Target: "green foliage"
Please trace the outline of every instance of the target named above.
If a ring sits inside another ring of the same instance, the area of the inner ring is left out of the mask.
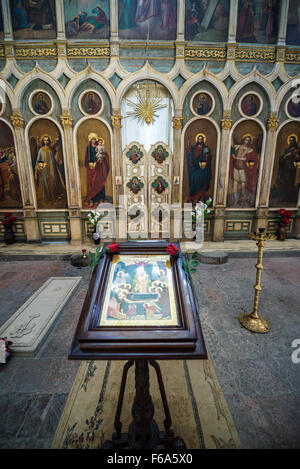
[[[196,269],[199,263],[198,256],[197,252],[194,252],[191,256],[191,260],[188,253],[185,257],[184,259],[183,257],[183,268],[185,272],[189,275],[190,278],[195,272],[196,274]]]
[[[90,294],[90,285],[92,274],[94,270],[94,268],[98,265],[99,261],[103,256],[104,252],[103,251],[103,247],[98,246],[95,252],[91,252],[90,250],[88,257],[89,262],[88,266],[89,270],[89,277],[88,282],[89,280],[88,294]]]
[[[209,199],[205,202],[204,215],[204,219],[209,213],[210,215],[211,211],[208,207],[210,206],[212,202],[212,198],[210,196]],[[195,223],[196,223],[197,219],[197,216],[195,212],[193,212],[192,215],[192,222]]]

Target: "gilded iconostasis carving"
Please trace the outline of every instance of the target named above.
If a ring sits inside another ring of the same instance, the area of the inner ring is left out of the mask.
[[[20,240],[59,238],[79,241],[93,232],[87,221],[87,213],[102,203],[111,202],[118,206],[122,195],[128,195],[128,209],[143,201],[148,211],[151,203],[196,203],[212,197],[212,210],[205,224],[206,238],[214,240],[245,238],[259,223],[270,231],[275,231],[277,209],[289,208],[294,214],[289,236],[300,236],[299,208],[300,204],[300,99],[295,91],[300,82],[300,0],[286,2],[279,0],[196,0],[2,0],[0,11],[0,211],[13,210],[18,217],[18,236]],[[140,222],[147,238],[148,229],[155,222],[154,218]],[[130,223],[134,223],[134,215],[130,214]]]

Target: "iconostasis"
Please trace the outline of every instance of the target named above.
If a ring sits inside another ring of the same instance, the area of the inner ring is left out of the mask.
[[[88,212],[103,203],[119,204],[121,195],[128,196],[129,208],[142,201],[149,210],[151,203],[195,203],[213,198],[212,211],[205,223],[206,240],[245,239],[257,224],[275,232],[277,209],[288,208],[295,216],[289,230],[289,237],[300,236],[299,210],[300,164],[300,100],[297,96],[297,84],[300,73],[299,45],[300,2],[212,0],[200,1],[166,0],[109,0],[92,1],[82,0],[4,0],[0,11],[0,211],[11,211],[17,216],[16,233],[19,240],[70,240],[78,242],[91,236],[93,229],[86,220]],[[144,238],[154,222],[150,220],[143,224]]]

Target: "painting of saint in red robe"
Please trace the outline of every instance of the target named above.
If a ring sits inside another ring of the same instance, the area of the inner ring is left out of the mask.
[[[231,189],[228,195],[228,206],[236,208],[251,207],[255,206],[255,201],[259,171],[259,152],[261,151],[262,135],[260,134],[257,139],[250,134],[248,134],[243,136],[240,142],[237,142],[235,135],[231,150],[229,174],[229,182]]]
[[[240,0],[239,5],[237,33],[237,41],[245,43],[273,43],[277,42],[279,17],[279,0]]]
[[[108,202],[105,191],[105,187],[110,167],[109,158],[108,153],[105,152],[104,139],[100,137],[100,139],[96,133],[91,133],[88,137],[89,143],[86,149],[85,159],[85,163],[87,182],[87,193],[84,201],[87,206],[96,208],[100,202]]]

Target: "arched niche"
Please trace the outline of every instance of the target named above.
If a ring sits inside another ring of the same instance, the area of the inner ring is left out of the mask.
[[[219,133],[215,125],[211,119],[199,118],[195,118],[184,130],[183,148],[182,183],[182,203],[190,202],[194,204],[200,201],[205,202],[209,196],[214,197],[215,180],[216,168],[218,163]]]
[[[262,86],[253,81],[253,82],[247,84],[238,91],[233,99],[231,103],[231,117],[234,123],[235,122],[244,117],[256,118],[262,122],[266,122],[270,115],[271,111],[271,106],[270,99],[268,93],[264,90]]]
[[[38,115],[46,115],[55,118],[59,123],[62,112],[62,106],[59,98],[56,92],[52,87],[52,86],[42,79],[38,78],[29,83],[23,91],[20,100],[21,113],[24,118],[25,122],[29,122],[32,118]],[[45,110],[42,110],[42,107],[38,108],[37,104],[40,99],[40,95],[43,96],[45,106]]]
[[[64,160],[63,143],[61,132],[57,125],[52,120],[45,118],[41,118],[35,120],[30,126],[28,132],[28,141],[29,145],[36,192],[36,197],[38,209],[63,209],[67,208],[67,199],[66,184]]]
[[[184,119],[183,124],[187,123],[188,121],[196,115],[209,116],[217,122],[221,120],[223,116],[223,109],[224,107],[222,98],[219,92],[215,86],[210,82],[205,80],[201,80],[190,89],[185,98],[183,108],[183,115]],[[197,108],[197,100],[202,96],[206,96],[207,102],[211,103],[207,110],[204,110],[200,113]]]
[[[4,209],[22,208],[23,205],[20,187],[19,175],[16,156],[15,142],[13,132],[8,124],[0,118],[0,209]]]
[[[262,156],[264,144],[264,133],[260,124],[254,120],[243,120],[234,127],[231,136],[231,141],[229,159],[229,172],[228,181],[227,204],[229,208],[239,209],[244,208],[254,208],[256,205]]]
[[[275,208],[294,208],[298,206],[300,181],[300,168],[296,163],[298,160],[300,166],[300,122],[295,122],[291,121],[283,125],[283,126],[279,131],[277,138],[275,156],[272,175],[270,195],[269,206]]]
[[[174,113],[174,107],[173,100],[170,93],[166,87],[160,83],[153,80],[140,80],[131,85],[124,95],[121,103],[122,127],[122,148],[134,141],[144,146],[147,152],[152,145],[160,141],[164,143],[173,150],[173,128],[171,124]],[[149,108],[153,104],[153,120],[148,125],[144,119],[140,119],[140,116],[146,116],[146,103],[145,102],[149,95]]]
[[[70,102],[70,109],[72,109],[72,118],[75,125],[82,117],[90,113],[84,111],[88,110],[83,106],[83,102],[85,95],[91,93],[94,95],[94,100],[98,96],[101,101],[101,105],[99,111],[94,114],[100,115],[106,122],[110,124],[111,120],[112,108],[110,98],[107,92],[102,85],[93,79],[89,78],[80,82],[76,88],[72,92]]]
[[[85,118],[80,121],[75,129],[75,147],[77,151],[81,187],[82,205],[83,209],[97,208],[98,204],[108,202],[113,203],[113,164],[111,140],[111,131],[104,121],[99,118]]]

